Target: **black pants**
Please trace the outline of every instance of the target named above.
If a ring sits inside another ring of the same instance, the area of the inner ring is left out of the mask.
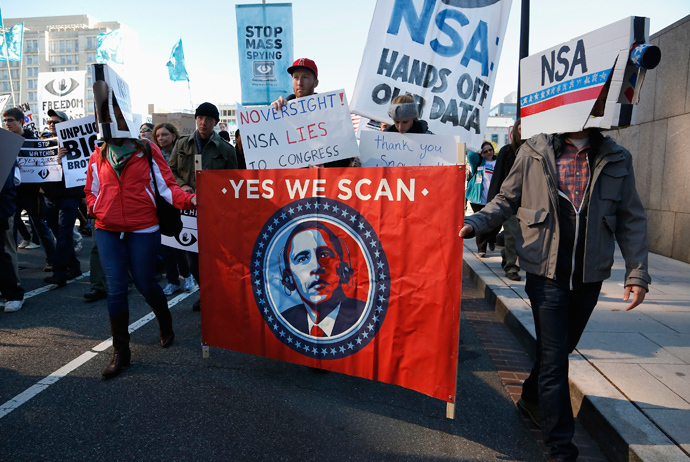
[[[476,240],[478,252],[482,253],[486,253],[487,249],[487,243],[495,244],[497,235],[500,229],[501,228],[497,228],[487,233],[476,233]],[[477,204],[470,202],[471,208],[475,213],[483,209],[486,205]]]

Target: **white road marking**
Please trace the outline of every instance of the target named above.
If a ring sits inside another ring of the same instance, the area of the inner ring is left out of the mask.
[[[30,400],[48,387],[94,358],[100,353],[106,350],[112,346],[112,337],[100,343],[62,367],[52,373],[48,376],[6,402],[0,405],[0,419]],[[130,334],[155,318],[154,313],[149,313],[128,326]],[[197,285],[192,291],[181,294],[168,301],[168,307],[171,308],[194,293],[198,291],[199,287]],[[50,290],[55,285],[50,285],[27,293],[31,297]],[[74,280],[89,276],[88,272]]]

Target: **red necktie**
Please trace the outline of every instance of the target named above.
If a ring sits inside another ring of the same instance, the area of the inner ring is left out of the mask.
[[[310,331],[310,335],[314,337],[324,337],[325,335],[324,331],[318,326],[317,325],[313,325]]]

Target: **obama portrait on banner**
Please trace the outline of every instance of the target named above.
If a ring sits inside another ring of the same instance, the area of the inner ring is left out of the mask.
[[[336,336],[345,332],[357,323],[366,306],[366,302],[346,296],[342,286],[351,284],[352,272],[349,250],[344,242],[327,226],[322,222],[311,220],[299,224],[292,230],[281,253],[281,281],[286,293],[297,292],[302,302],[283,311],[282,316],[293,328],[314,337],[329,337]]]

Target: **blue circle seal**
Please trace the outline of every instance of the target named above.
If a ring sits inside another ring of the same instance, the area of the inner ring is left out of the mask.
[[[251,280],[255,301],[262,317],[273,334],[284,344],[302,355],[317,359],[340,359],[358,352],[373,340],[383,323],[387,312],[390,295],[390,272],[385,252],[376,232],[363,215],[353,208],[337,200],[319,197],[295,200],[276,211],[264,224],[254,244],[251,263]]]

